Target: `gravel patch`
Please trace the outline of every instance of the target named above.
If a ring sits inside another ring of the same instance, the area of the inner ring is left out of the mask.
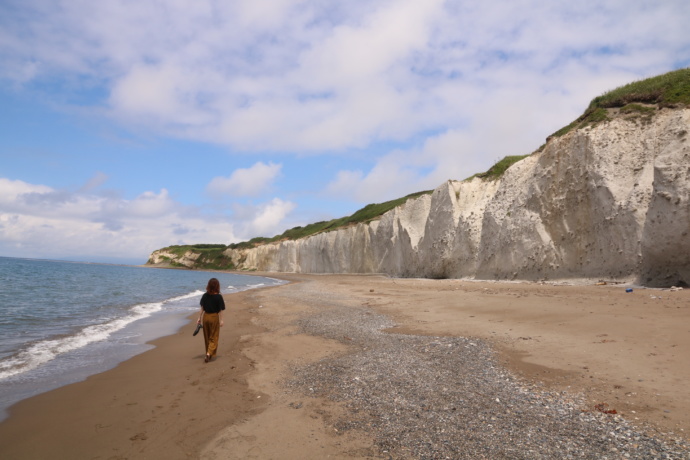
[[[334,427],[341,433],[351,430],[363,430],[373,436],[381,458],[462,459],[690,459],[690,447],[681,439],[658,439],[642,433],[620,416],[591,409],[586,411],[584,400],[578,395],[548,392],[517,378],[497,363],[496,355],[488,343],[474,338],[418,336],[386,333],[382,330],[395,325],[390,319],[364,307],[348,306],[330,293],[307,292],[301,290],[287,295],[299,295],[300,300],[317,308],[297,321],[301,332],[336,340],[349,345],[347,354],[330,357],[305,366],[295,367],[285,385],[301,395],[325,398],[343,403],[349,410],[347,416],[335,422]]]

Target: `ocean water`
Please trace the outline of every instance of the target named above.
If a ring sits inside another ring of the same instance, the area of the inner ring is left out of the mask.
[[[262,277],[213,272],[155,269],[142,267],[9,258],[0,257],[0,421],[6,417],[8,407],[20,400],[85,378],[113,367],[119,363],[151,348],[147,341],[173,333],[188,322],[186,318],[199,308],[199,302],[209,278],[218,277],[223,294],[255,288],[283,284],[281,280]]]

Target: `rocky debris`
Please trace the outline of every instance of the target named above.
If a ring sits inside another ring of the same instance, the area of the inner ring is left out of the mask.
[[[331,293],[301,293],[301,300],[317,308],[297,321],[302,332],[336,340],[348,345],[348,352],[292,369],[292,376],[285,383],[289,390],[304,396],[327,398],[344,404],[349,410],[347,416],[334,422],[335,433],[343,433],[349,430],[361,430],[373,436],[382,458],[456,459],[690,459],[690,446],[682,439],[658,439],[642,433],[606,404],[588,408],[580,395],[549,392],[520,380],[498,364],[493,351],[487,343],[474,338],[417,336],[385,333],[384,329],[393,326],[393,321],[366,308],[354,308],[341,305]]]

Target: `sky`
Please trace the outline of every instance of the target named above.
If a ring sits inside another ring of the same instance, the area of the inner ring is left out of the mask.
[[[369,203],[380,203],[483,172],[505,155],[527,155],[542,145],[547,137],[579,116],[594,97],[629,82],[690,66],[690,3],[686,0],[509,0],[360,0],[338,1],[312,0],[0,0],[0,256],[134,264],[143,264],[153,250],[175,244],[234,243],[260,236],[272,237],[292,227],[349,215]]]

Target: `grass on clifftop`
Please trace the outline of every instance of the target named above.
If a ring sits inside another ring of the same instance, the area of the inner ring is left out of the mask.
[[[517,162],[525,158],[530,155],[517,155],[513,156],[507,156],[497,162],[490,168],[485,172],[476,174],[465,180],[470,180],[476,177],[488,180],[496,180],[503,176],[503,175],[507,169]]]
[[[307,237],[321,232],[334,230],[354,224],[372,221],[390,210],[403,204],[410,199],[432,193],[432,191],[421,191],[398,199],[380,203],[370,204],[348,216],[328,221],[323,221],[303,226],[295,227],[271,238],[261,237],[255,237],[248,241],[228,245],[218,244],[176,245],[160,249],[181,257],[189,251],[201,254],[197,261],[196,267],[208,269],[215,268],[227,268],[231,262],[222,254],[227,248],[236,249],[248,249],[260,245],[283,240],[295,240]],[[171,265],[176,266],[172,261]]]
[[[682,105],[690,105],[690,67],[643,80],[630,83],[597,97],[592,100],[588,109],[622,107],[632,103],[658,104],[663,107],[668,107]]]
[[[646,106],[641,104],[653,104],[657,108],[690,106],[690,67],[643,80],[633,82],[615,89],[593,99],[583,114],[576,120],[567,126],[555,132],[552,136],[562,136],[574,129],[578,129],[604,121],[609,120],[608,109],[621,108],[621,112],[640,111],[654,111],[655,107]]]
[[[260,237],[254,238],[246,242],[232,244],[228,247],[235,249],[251,248],[256,246],[262,244],[285,240],[295,240],[307,237],[322,232],[335,230],[347,226],[371,221],[379,217],[388,211],[403,204],[410,199],[419,197],[425,194],[431,194],[433,191],[424,191],[413,193],[401,198],[381,203],[370,204],[352,214],[352,215],[328,221],[322,221],[304,226],[300,226],[287,230],[282,234],[270,238]]]

